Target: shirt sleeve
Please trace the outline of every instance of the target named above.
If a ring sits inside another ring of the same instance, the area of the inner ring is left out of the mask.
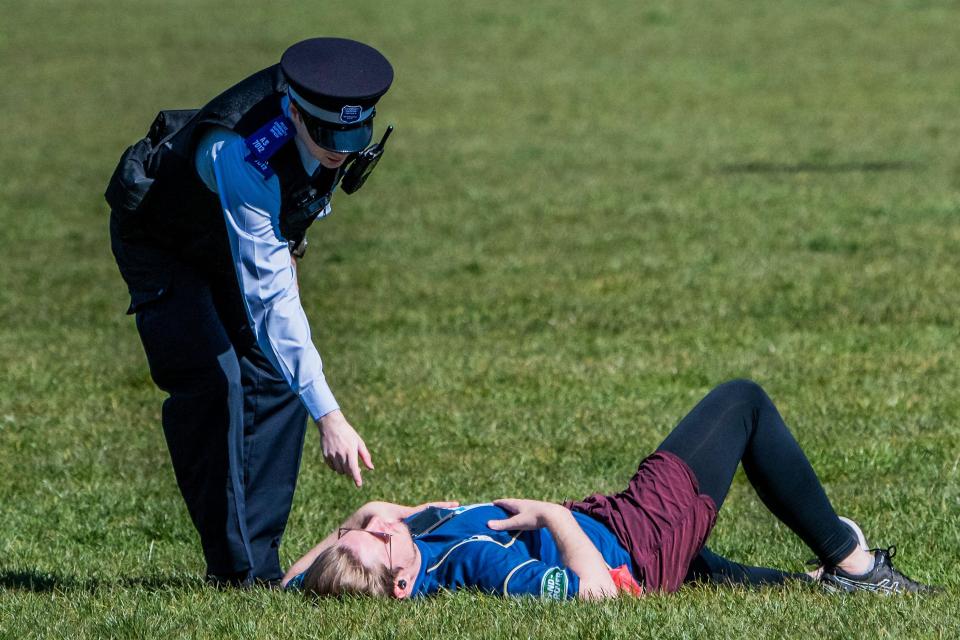
[[[320,355],[312,341],[310,328],[300,301],[295,270],[286,241],[279,232],[280,190],[277,176],[266,179],[251,165],[245,161],[246,148],[240,136],[229,131],[219,130],[205,135],[198,146],[195,159],[199,176],[208,184],[210,163],[223,211],[238,281],[242,290],[249,321],[261,350],[300,398],[313,419],[317,420],[339,407],[325,379]]]
[[[455,589],[459,586],[477,588],[486,592],[506,596],[531,596],[547,599],[566,599],[575,598],[579,591],[579,579],[573,571],[565,567],[550,565],[530,556],[521,549],[491,541],[477,541],[461,545],[451,553],[450,564],[445,573],[452,583],[450,587]]]

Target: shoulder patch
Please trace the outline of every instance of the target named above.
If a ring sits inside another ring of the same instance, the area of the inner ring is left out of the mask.
[[[267,161],[258,159],[253,154],[249,154],[245,157],[245,161],[253,166],[261,175],[264,179],[268,179],[276,173],[272,169]]]
[[[295,136],[295,129],[293,123],[286,116],[282,115],[271,120],[244,140],[248,153],[245,160],[256,168],[259,173],[266,179],[274,175],[274,171],[269,167],[269,159],[287,142]]]
[[[558,567],[552,567],[545,572],[541,581],[540,594],[541,598],[546,598],[560,600],[565,599],[567,595],[568,583],[568,577],[566,571]]]

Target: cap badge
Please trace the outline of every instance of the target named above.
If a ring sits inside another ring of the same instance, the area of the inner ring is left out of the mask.
[[[360,120],[362,113],[362,108],[359,106],[345,106],[341,108],[340,117],[341,122],[349,124],[354,123]]]

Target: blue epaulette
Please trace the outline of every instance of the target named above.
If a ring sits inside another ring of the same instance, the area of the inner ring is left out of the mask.
[[[285,116],[281,115],[268,122],[244,140],[248,153],[245,160],[251,164],[266,180],[275,174],[269,163],[269,159],[287,142],[297,134],[291,120]]]

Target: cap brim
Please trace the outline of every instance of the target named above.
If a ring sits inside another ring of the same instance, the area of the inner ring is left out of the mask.
[[[362,151],[370,144],[373,134],[373,118],[369,119],[360,125],[346,130],[332,129],[318,127],[315,131],[319,139],[313,140],[320,146],[329,151],[340,153],[352,153]]]

